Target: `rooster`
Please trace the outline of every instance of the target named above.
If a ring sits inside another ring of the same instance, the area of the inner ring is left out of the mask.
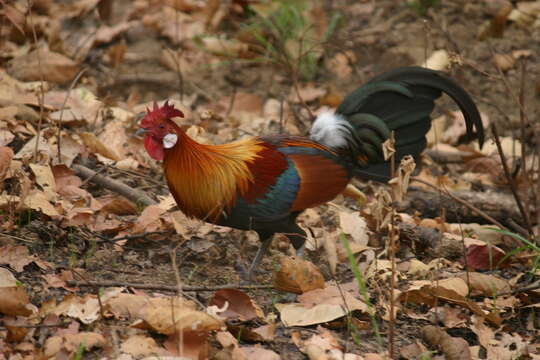
[[[324,113],[318,116],[312,126],[309,137],[274,135],[248,138],[221,145],[208,145],[197,143],[170,119],[183,116],[183,112],[166,103],[160,107],[155,103],[141,121],[139,134],[144,134],[144,146],[152,158],[163,162],[163,167],[168,186],[179,207],[187,216],[224,226],[257,232],[262,243],[245,275],[249,281],[276,233],[284,233],[297,251],[301,254],[306,238],[306,232],[296,224],[296,217],[306,209],[320,205],[333,199],[344,190],[353,176],[384,182],[390,178],[390,165],[383,157],[382,145],[394,131],[395,136],[396,162],[407,154],[417,158],[426,146],[426,134],[432,125],[430,115],[438,98],[445,92],[455,101],[463,113],[465,119],[468,139],[477,138],[481,147],[484,140],[484,131],[478,109],[467,92],[443,73],[420,67],[403,67],[381,74],[347,96],[334,113]]]

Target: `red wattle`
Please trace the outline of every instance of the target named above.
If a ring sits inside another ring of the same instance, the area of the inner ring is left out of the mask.
[[[157,140],[150,135],[146,135],[144,139],[144,145],[147,151],[152,158],[159,161],[163,160],[165,153],[164,148],[161,142]]]

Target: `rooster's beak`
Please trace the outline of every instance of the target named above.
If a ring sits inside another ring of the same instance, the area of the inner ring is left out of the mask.
[[[146,134],[146,133],[148,130],[144,128],[140,128],[136,131],[135,135],[137,136],[141,136],[145,134]]]

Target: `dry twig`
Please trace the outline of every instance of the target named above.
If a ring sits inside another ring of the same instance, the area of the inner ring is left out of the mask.
[[[71,280],[66,282],[68,286],[87,287],[128,287],[147,290],[169,291],[177,293],[179,286],[154,285],[135,283],[130,283],[114,281],[79,281]],[[182,291],[215,291],[225,289],[242,289],[246,290],[267,289],[273,288],[273,285],[244,285],[237,284],[233,285],[200,286],[182,286]]]
[[[121,195],[134,202],[140,204],[147,206],[156,204],[156,202],[144,193],[136,189],[130,187],[120,182],[103,175],[98,174],[94,171],[84,166],[77,164],[73,164],[72,167],[77,175],[85,179],[92,178],[91,181]]]

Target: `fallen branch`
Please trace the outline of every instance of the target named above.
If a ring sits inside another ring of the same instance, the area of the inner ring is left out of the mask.
[[[475,154],[472,152],[460,150],[452,151],[446,151],[435,149],[427,149],[424,153],[436,162],[440,164],[458,163],[462,164],[465,160],[473,158]]]
[[[405,212],[415,210],[421,213],[423,217],[434,218],[440,216],[440,208],[445,209],[446,222],[467,223],[478,223],[483,224],[490,223],[498,226],[502,228],[511,229],[520,233],[522,232],[523,219],[515,204],[514,199],[507,195],[501,193],[465,191],[450,192],[443,190],[439,192],[434,192],[418,189],[407,192],[407,199],[397,204],[397,210]],[[425,182],[414,178],[412,179],[424,183]],[[521,225],[517,229],[515,224]],[[450,199],[455,201],[447,201]]]
[[[153,290],[177,292],[178,288],[177,286],[153,285],[112,281],[79,281],[71,280],[66,282],[68,286],[87,287],[128,287],[147,290]],[[215,286],[182,286],[182,290],[187,292],[190,291],[213,291],[225,289],[242,289],[246,290],[265,289],[270,289],[274,287],[271,285],[217,285]]]
[[[90,178],[93,183],[103,186],[107,189],[119,194],[136,203],[137,204],[141,204],[147,206],[157,204],[154,200],[149,197],[143,192],[132,188],[120,182],[100,174],[84,166],[77,164],[73,164],[72,168],[76,173],[79,176],[85,179]]]

